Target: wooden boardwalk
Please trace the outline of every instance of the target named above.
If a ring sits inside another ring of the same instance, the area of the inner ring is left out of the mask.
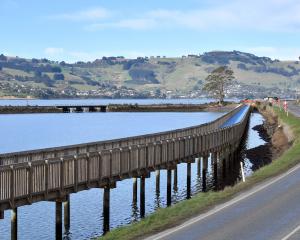
[[[109,189],[115,187],[117,181],[128,178],[141,178],[141,187],[151,171],[162,169],[174,169],[178,163],[185,162],[189,164],[197,157],[201,156],[203,160],[203,170],[207,170],[207,160],[210,155],[220,161],[227,161],[222,156],[229,156],[238,146],[249,118],[250,108],[247,109],[241,121],[226,127],[221,126],[245,107],[241,105],[232,111],[209,123],[182,129],[127,138],[61,147],[43,149],[5,154],[0,155],[0,218],[3,217],[3,210],[13,209],[12,220],[12,239],[16,239],[17,217],[17,207],[40,201],[56,201],[57,205],[56,212],[58,228],[56,232],[58,237],[62,234],[59,226],[61,207],[61,202],[68,200],[69,194],[92,188],[104,188],[104,211],[108,211],[108,223],[109,221],[109,211],[105,208],[109,207]],[[108,231],[109,226],[104,226]]]

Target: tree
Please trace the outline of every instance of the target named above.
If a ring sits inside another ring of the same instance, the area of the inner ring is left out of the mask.
[[[42,72],[38,70],[37,69],[34,73],[34,76],[38,78],[42,77]]]
[[[232,70],[225,66],[221,66],[213,70],[211,74],[207,76],[206,80],[206,84],[204,85],[203,90],[206,91],[212,95],[213,97],[218,99],[220,104],[222,105],[224,101],[225,93],[226,88],[229,86],[234,78],[234,74]]]
[[[7,57],[3,54],[1,54],[0,57],[0,61],[7,61]]]
[[[64,80],[65,79],[63,74],[59,73],[55,73],[53,77],[55,81],[56,80]]]

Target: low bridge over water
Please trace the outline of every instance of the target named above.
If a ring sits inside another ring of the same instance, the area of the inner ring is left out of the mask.
[[[157,171],[156,182],[159,188],[159,170],[167,169],[167,205],[171,205],[171,187],[172,169],[174,173],[174,184],[177,184],[177,164],[184,162],[187,164],[187,198],[191,198],[191,165],[197,158],[198,171],[200,171],[200,165],[202,160],[202,176],[203,186],[206,186],[206,176],[208,165],[208,159],[210,158],[215,171],[220,163],[224,167],[233,164],[235,154],[246,128],[250,113],[250,107],[246,105],[241,105],[230,112],[211,122],[187,128],[127,138],[61,147],[19,152],[0,155],[0,219],[4,217],[4,210],[11,209],[11,239],[17,239],[17,231],[18,207],[40,201],[56,201],[56,239],[61,239],[63,234],[62,205],[64,205],[64,223],[65,231],[68,232],[70,227],[70,207],[69,194],[92,188],[104,188],[103,200],[104,232],[109,231],[109,221],[110,189],[116,187],[116,182],[128,178],[134,178],[133,187],[133,200],[137,202],[137,178],[140,178],[140,213],[143,218],[145,211],[145,179],[150,176],[150,171]]]
[[[107,110],[107,105],[73,105],[58,105],[54,107],[58,109],[65,113],[68,112],[106,112]]]

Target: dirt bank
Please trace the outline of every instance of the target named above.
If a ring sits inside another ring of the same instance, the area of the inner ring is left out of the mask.
[[[276,116],[274,112],[270,111],[265,108],[259,108],[259,112],[262,114],[265,119],[263,124],[255,126],[253,129],[258,131],[259,135],[266,143],[266,144],[250,149],[246,151],[246,157],[252,162],[255,169],[251,169],[254,171],[261,167],[270,163],[275,159],[281,156],[292,144],[294,138],[292,132],[288,126],[278,120],[278,116]]]

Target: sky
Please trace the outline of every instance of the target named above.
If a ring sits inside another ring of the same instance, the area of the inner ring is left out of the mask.
[[[0,0],[0,53],[11,56],[16,56],[28,58],[47,58],[53,60],[70,62],[81,61],[91,61],[104,56],[124,56],[128,58],[134,58],[140,56],[162,56],[175,57],[188,54],[197,54],[217,50],[237,50],[282,60],[297,60],[300,55],[300,0],[294,0],[173,0],[52,0]]]

